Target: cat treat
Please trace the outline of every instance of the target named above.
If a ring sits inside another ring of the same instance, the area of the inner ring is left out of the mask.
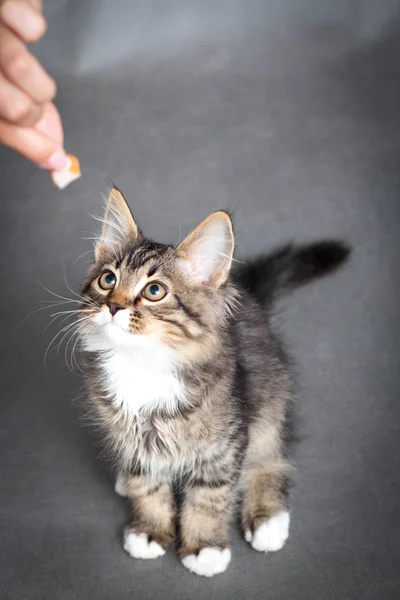
[[[59,189],[63,189],[71,183],[77,179],[81,177],[81,173],[80,166],[78,158],[70,154],[67,154],[68,160],[67,166],[63,169],[59,170],[54,170],[50,171],[51,178],[55,184]]]

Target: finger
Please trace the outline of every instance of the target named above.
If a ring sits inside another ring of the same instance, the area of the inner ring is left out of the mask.
[[[0,68],[9,80],[25,92],[37,103],[41,104],[55,97],[56,91],[56,87],[55,83],[45,71],[40,64],[37,59],[30,54],[21,40],[13,33],[4,26],[0,25]]]
[[[43,7],[43,3],[42,0],[28,0],[28,1],[37,11],[42,12]]]
[[[10,122],[26,126],[33,125],[39,121],[43,113],[43,107],[33,103],[31,99],[23,92],[8,81],[0,71],[0,117]]]
[[[26,42],[34,42],[38,40],[44,35],[47,26],[44,18],[41,12],[40,4],[29,0],[6,0],[0,7],[0,19]],[[37,8],[34,4],[38,4]]]
[[[62,147],[64,144],[64,135],[63,128],[61,120],[59,113],[54,104],[49,102],[43,106],[43,115],[40,121],[35,124],[35,129],[47,135],[53,139]]]
[[[39,165],[45,166],[46,168],[57,169],[61,169],[65,167],[67,163],[67,158],[64,151],[54,140],[42,133],[32,128],[22,127],[10,124],[0,120],[0,142],[6,145],[20,153],[28,159]]]

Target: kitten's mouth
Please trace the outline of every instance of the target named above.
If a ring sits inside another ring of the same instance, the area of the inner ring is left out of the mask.
[[[119,311],[112,316],[108,310],[102,310],[96,315],[95,320],[100,327],[109,337],[118,339],[122,332],[130,336],[139,334],[143,332],[142,321],[136,315],[132,315],[129,310],[124,309]]]
[[[129,330],[125,327],[114,320],[109,321],[111,322],[105,324],[104,327],[109,327],[116,328],[125,332],[125,333],[129,333]]]

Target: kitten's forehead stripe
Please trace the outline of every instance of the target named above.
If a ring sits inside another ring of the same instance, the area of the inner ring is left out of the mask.
[[[151,276],[155,275],[159,268],[157,265],[153,265],[149,270],[147,274],[148,277],[153,277]]]
[[[151,260],[159,260],[163,258],[167,251],[169,251],[171,247],[169,246],[150,241],[146,241],[138,245],[131,248],[127,258],[127,266],[133,270],[138,269]]]
[[[135,261],[136,263],[138,257],[144,252],[142,251],[147,251],[147,244],[148,243],[144,242],[139,245],[136,244],[132,246],[127,256],[127,263],[131,268],[135,268]]]

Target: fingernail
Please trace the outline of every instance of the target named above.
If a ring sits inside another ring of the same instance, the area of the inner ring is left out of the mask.
[[[2,17],[5,23],[11,27],[16,31],[24,38],[35,38],[43,33],[45,26],[44,18],[31,6],[27,2],[18,0],[5,2],[2,8]]]
[[[57,170],[61,170],[67,167],[68,161],[66,154],[62,151],[55,151],[49,158],[46,162],[41,165],[45,169]]]

